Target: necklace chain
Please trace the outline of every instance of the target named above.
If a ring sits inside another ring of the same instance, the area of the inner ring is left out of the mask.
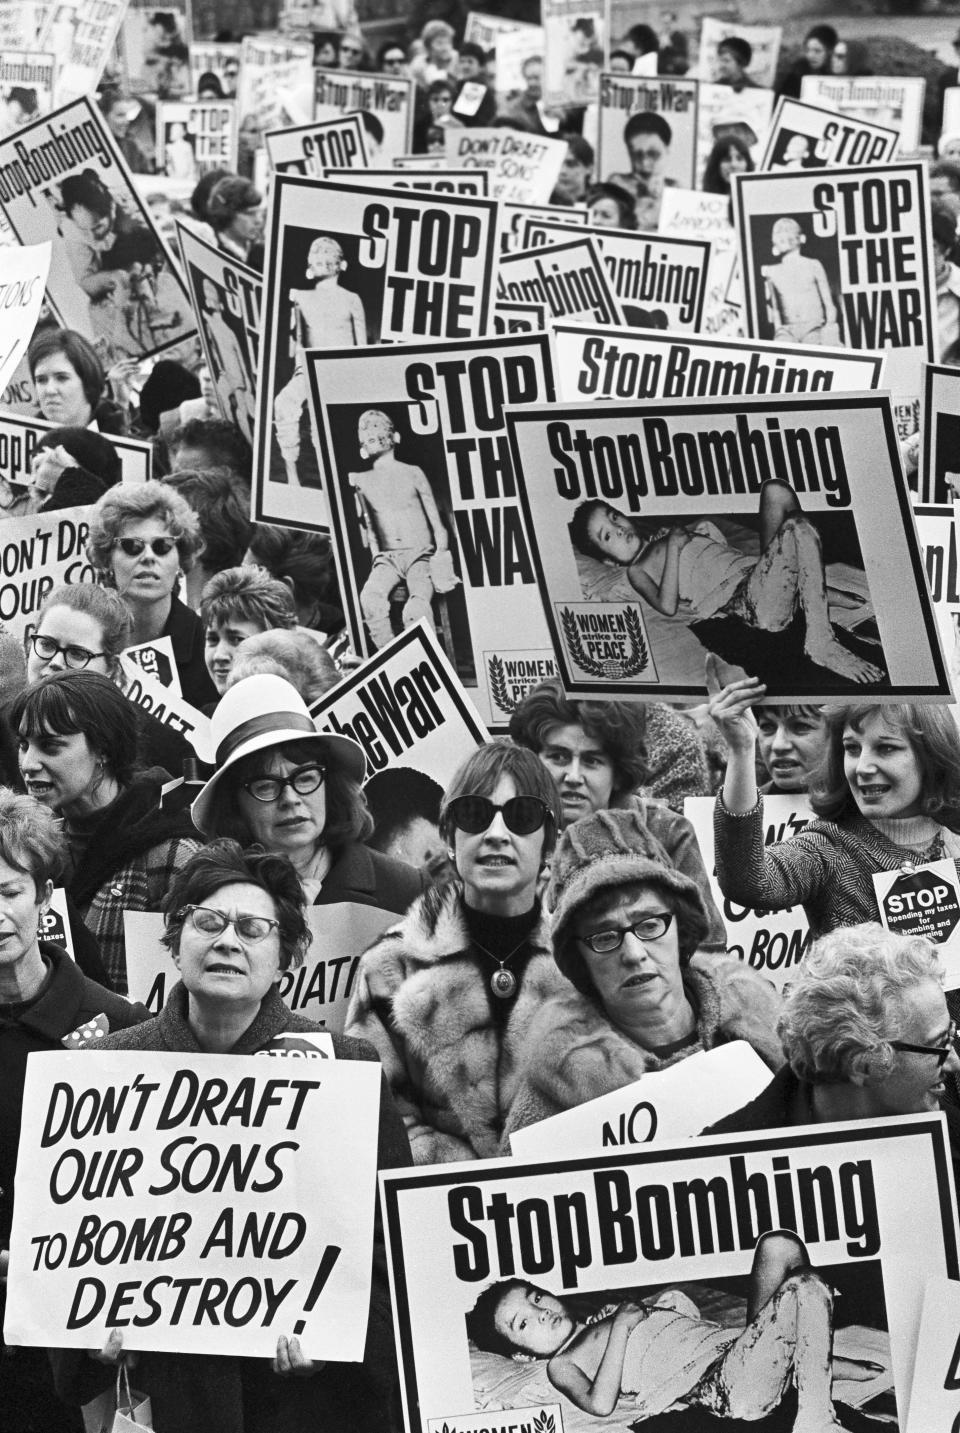
[[[517,990],[517,980],[513,972],[504,969],[508,962],[517,954],[527,941],[526,934],[509,954],[501,959],[493,954],[473,936],[473,943],[481,952],[497,963],[499,969],[490,976],[490,987],[494,995],[503,1000],[511,998]]]

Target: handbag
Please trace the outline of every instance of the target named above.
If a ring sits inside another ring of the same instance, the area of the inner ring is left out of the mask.
[[[153,1430],[150,1396],[131,1390],[126,1362],[122,1361],[118,1367],[115,1389],[107,1391],[85,1405],[82,1410],[85,1433],[131,1433],[135,1430]]]

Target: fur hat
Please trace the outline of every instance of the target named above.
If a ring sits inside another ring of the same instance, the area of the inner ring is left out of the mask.
[[[697,883],[670,864],[670,858],[635,810],[603,809],[570,825],[563,831],[554,854],[547,903],[552,912],[552,935],[555,964],[582,993],[593,993],[593,986],[573,930],[578,911],[599,892],[638,882],[656,884],[670,894],[677,912],[682,961],[687,960],[709,931],[709,922],[703,897]]]

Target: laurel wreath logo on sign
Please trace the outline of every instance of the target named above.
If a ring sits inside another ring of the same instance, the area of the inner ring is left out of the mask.
[[[488,662],[488,669],[491,695],[496,706],[506,715],[510,715],[516,710],[517,702],[510,698],[507,687],[505,671],[502,659],[495,654]]]
[[[617,681],[637,675],[647,667],[650,659],[639,616],[635,609],[629,607],[625,614],[626,629],[632,645],[632,654],[625,659],[609,658],[598,660],[590,657],[583,648],[574,613],[569,608],[560,608],[559,614],[566,646],[571,658],[588,675],[612,681]]]

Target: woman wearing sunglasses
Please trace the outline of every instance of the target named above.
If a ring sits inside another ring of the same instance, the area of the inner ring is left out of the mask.
[[[350,902],[400,914],[422,890],[422,878],[412,867],[368,849],[362,842],[374,829],[361,789],[366,764],[362,748],[349,737],[318,732],[302,697],[286,679],[265,673],[243,679],[227,690],[211,718],[211,736],[217,752],[216,770],[191,807],[195,825],[207,838],[230,837],[245,846],[256,843],[290,858],[312,903],[325,905]]]
[[[665,849],[634,810],[601,810],[565,828],[554,857],[548,899],[552,910],[553,959],[570,984],[542,1006],[527,1035],[520,1081],[506,1134],[636,1082],[645,1074],[662,1071],[691,1055],[734,1040],[746,1040],[773,1071],[784,1060],[776,1030],[781,997],[770,983],[735,958],[701,951],[710,926],[703,895],[696,882],[672,865]]]
[[[157,1018],[145,1021],[135,1040],[109,1036],[95,1048],[129,1051],[135,1069],[137,1051],[178,1052],[190,1059],[201,1054],[255,1055],[262,1051],[280,1051],[323,1027],[288,1010],[276,987],[282,972],[301,963],[310,940],[302,889],[290,862],[278,855],[243,851],[232,841],[221,841],[200,849],[174,878],[165,907],[167,944],[180,977]],[[155,1426],[176,1433],[278,1433],[313,1433],[375,1433],[393,1426],[390,1405],[396,1391],[396,1369],[380,1222],[374,1230],[374,1270],[366,1356],[362,1363],[311,1364],[290,1326],[278,1339],[274,1360],[147,1351],[138,1355],[135,1385],[151,1397]],[[73,1402],[83,1402],[100,1392],[111,1374],[83,1352],[54,1352],[58,1387]],[[409,1152],[402,1125],[382,1075],[377,1163],[380,1170],[409,1165]],[[336,1060],[375,1060],[374,1052],[361,1042],[332,1035]],[[105,1345],[99,1359],[115,1364],[123,1358],[122,1330],[99,1329]]]
[[[184,499],[161,482],[112,487],[97,503],[91,513],[87,557],[105,585],[115,588],[129,609],[132,621],[131,642],[132,646],[170,636],[184,699],[198,709],[216,702],[218,694],[205,665],[203,627],[199,617],[177,597],[179,581],[191,567],[201,546],[198,518]]]
[[[505,741],[494,741],[471,755],[455,775],[440,805],[440,829],[459,879],[426,891],[399,923],[368,950],[362,960],[345,1028],[375,1044],[407,1127],[415,1163],[447,1162],[496,1155],[517,1086],[517,1072],[533,1017],[543,1002],[565,984],[551,958],[549,931],[538,897],[538,883],[556,840],[562,812],[554,780],[536,756]]]

